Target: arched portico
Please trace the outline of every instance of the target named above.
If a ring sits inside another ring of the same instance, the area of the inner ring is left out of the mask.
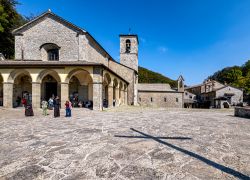
[[[109,73],[105,73],[103,83],[103,101],[104,107],[112,107],[113,95],[113,87],[111,82],[111,78]]]
[[[22,70],[17,69],[19,70],[13,70],[9,75],[7,84],[8,84],[11,88],[8,90],[13,92],[8,94],[10,95],[9,96],[7,101],[9,101],[8,104],[9,107],[18,107],[22,106],[21,101],[22,98],[25,98],[29,104],[30,103],[32,102],[32,79],[29,72],[28,71],[23,69]],[[11,98],[9,97],[12,96]]]
[[[40,84],[41,98],[40,96],[41,101],[42,99],[49,100],[50,97],[60,96],[61,89],[60,84],[61,80],[57,72],[53,70],[44,70],[40,72],[37,78],[36,84]]]
[[[68,99],[72,102],[74,107],[78,107],[81,106],[85,107],[92,108],[93,104],[93,81],[91,76],[89,72],[83,69],[75,69],[70,72],[69,73],[65,81],[66,84],[68,84]]]

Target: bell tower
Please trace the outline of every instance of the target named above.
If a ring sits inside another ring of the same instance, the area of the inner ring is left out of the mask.
[[[184,79],[182,75],[180,75],[177,81],[177,86],[178,92],[184,92]]]
[[[120,63],[128,67],[134,69],[137,73],[138,71],[138,44],[139,46],[138,36],[134,34],[130,34],[126,35],[122,34],[121,36],[120,34]]]

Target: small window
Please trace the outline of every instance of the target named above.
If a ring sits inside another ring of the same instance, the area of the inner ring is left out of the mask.
[[[59,60],[59,50],[57,49],[51,49],[47,51],[48,55],[48,60],[52,61],[56,61]]]
[[[153,102],[153,98],[151,96],[151,102]]]
[[[164,98],[164,102],[167,102],[167,98]]]
[[[176,102],[179,102],[179,100],[180,99],[176,98]]]
[[[140,103],[141,102],[141,98],[139,98]]]
[[[131,49],[131,42],[128,38],[126,41],[126,53],[130,53]]]

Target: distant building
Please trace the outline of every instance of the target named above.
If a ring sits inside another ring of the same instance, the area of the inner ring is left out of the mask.
[[[165,107],[178,108],[182,108],[183,106],[183,92],[177,91],[171,88],[169,84],[140,84],[139,82],[138,87],[138,101],[139,105],[145,106],[156,107]]]
[[[184,93],[184,99],[183,97],[184,104],[184,108],[193,108],[197,107],[197,102],[196,95],[185,90]]]
[[[217,108],[222,108],[226,107],[240,105],[238,104],[243,103],[243,90],[232,86],[220,83],[218,81],[212,80],[206,80],[203,84],[187,87],[184,89],[188,92],[195,94],[196,96],[197,103],[199,107],[208,108],[212,107]]]

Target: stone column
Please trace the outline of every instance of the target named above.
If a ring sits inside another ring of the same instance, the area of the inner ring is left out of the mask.
[[[32,104],[33,108],[40,108],[41,106],[41,83],[36,82],[32,82]]]
[[[138,102],[138,91],[137,87],[138,83],[138,75],[136,74],[134,78],[135,78],[134,89],[134,104],[135,106],[139,105]]]
[[[121,93],[120,101],[121,99],[121,105],[125,104],[124,103],[124,90],[122,88]]]
[[[119,106],[119,90],[118,85],[115,89],[116,97],[116,106]]]
[[[3,84],[3,106],[6,108],[12,108],[13,106],[13,83],[5,82]]]
[[[124,99],[125,102],[123,103],[126,105],[128,105],[128,101],[127,90],[125,90],[124,93],[125,98]]]
[[[69,101],[69,84],[64,82],[60,83],[61,85],[61,97],[60,98],[61,102],[61,106],[62,108],[64,104],[68,99]]]
[[[103,95],[102,90],[103,89],[102,86],[103,86],[101,82],[94,82],[93,85],[93,110],[102,110],[103,108],[103,102],[102,93]]]
[[[113,107],[113,85],[110,84],[108,87],[108,105],[109,107]]]
[[[103,99],[102,94],[103,96],[102,90],[103,90],[102,73],[102,68],[98,67],[94,67],[93,70],[93,110],[98,110],[102,111],[103,109]]]

